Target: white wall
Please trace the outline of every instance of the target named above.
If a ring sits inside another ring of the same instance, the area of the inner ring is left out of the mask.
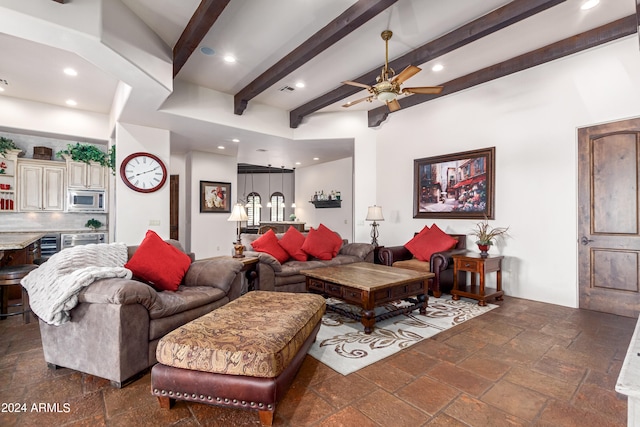
[[[186,197],[186,248],[195,253],[198,259],[223,255],[231,255],[233,251],[233,243],[236,239],[236,223],[227,221],[231,213],[200,213],[200,181],[226,182],[231,183],[231,206],[236,203],[237,169],[237,158],[202,152],[190,152],[186,158],[186,166],[185,170],[187,190]]]
[[[353,231],[353,158],[348,158],[340,160],[302,168],[296,170],[296,214],[300,221],[306,222],[306,228],[312,227],[317,228],[321,223],[340,234],[344,238],[354,242]],[[316,191],[323,190],[326,194],[332,190],[341,192],[342,203],[340,208],[317,208],[309,202]],[[366,216],[366,211],[361,216]],[[356,213],[356,218],[360,217]]]
[[[115,240],[132,245],[139,244],[144,237],[147,230],[152,229],[163,239],[169,239],[169,207],[170,193],[168,181],[157,191],[150,193],[139,193],[127,187],[119,176],[115,181],[116,200],[115,207],[115,217],[111,225],[114,229]],[[169,172],[170,168],[170,131],[122,123],[118,123],[116,127],[116,163],[118,167],[127,156],[136,152],[148,152],[157,156],[164,162]]]
[[[576,128],[640,115],[640,57],[636,35],[602,47],[525,71],[397,113],[379,128],[377,147],[377,201],[386,207],[385,221],[380,228],[380,242],[386,246],[406,243],[416,230],[435,222],[444,231],[469,234],[476,221],[439,219],[435,220],[413,219],[413,159],[496,146],[495,220],[492,225],[510,227],[511,238],[490,251],[505,255],[503,283],[507,295],[574,307],[578,306],[577,293],[577,143]]]
[[[298,140],[321,138],[327,139],[336,138],[353,138],[354,142],[353,173],[353,197],[352,201],[354,221],[352,228],[352,237],[348,240],[358,242],[367,242],[371,241],[369,223],[365,223],[367,207],[376,204],[381,205],[381,201],[376,201],[376,192],[375,188],[376,176],[376,144],[377,130],[367,128],[367,113],[360,111],[328,113],[318,113],[305,118],[299,128],[295,129],[294,138]],[[302,195],[309,197],[314,193]]]

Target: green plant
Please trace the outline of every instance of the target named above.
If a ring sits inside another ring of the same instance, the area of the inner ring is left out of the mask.
[[[99,228],[103,225],[102,222],[93,218],[90,218],[85,225],[85,227],[87,227],[91,228],[95,230]]]
[[[476,228],[471,232],[477,239],[475,243],[481,245],[493,245],[493,243],[497,237],[509,235],[507,233],[509,227],[491,227],[488,223],[488,218],[485,216],[484,220],[476,224]]]
[[[15,149],[19,149],[16,145],[13,140],[8,138],[2,137],[0,137],[0,156],[5,157],[5,154],[10,150]]]
[[[85,144],[78,143],[74,144],[68,144],[66,150],[61,150],[56,153],[57,158],[65,155],[70,157],[72,160],[86,163],[95,162],[103,166],[111,168],[114,175],[115,173],[115,147],[110,148],[106,153],[95,146],[91,144]]]

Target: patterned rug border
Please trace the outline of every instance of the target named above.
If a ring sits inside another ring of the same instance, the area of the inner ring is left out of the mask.
[[[430,297],[426,315],[419,315],[418,310],[377,322],[373,332],[368,335],[364,333],[362,324],[358,321],[351,319],[329,310],[323,316],[321,327],[315,342],[309,350],[311,356],[343,375],[347,375],[392,355],[421,341],[485,313],[499,306],[494,304],[489,304],[485,307],[478,306],[477,301],[463,298],[457,301],[451,300],[450,294],[439,298]],[[360,311],[360,308],[329,297],[326,304],[339,304],[342,308],[352,311]],[[376,314],[407,303],[399,301],[388,305],[376,308]]]

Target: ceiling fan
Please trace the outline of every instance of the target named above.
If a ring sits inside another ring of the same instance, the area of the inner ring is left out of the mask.
[[[371,102],[375,99],[385,103],[391,112],[401,109],[401,106],[396,98],[400,95],[421,94],[439,94],[443,88],[442,86],[401,88],[402,83],[422,70],[418,66],[409,65],[400,74],[396,75],[394,70],[388,66],[388,42],[393,33],[389,30],[386,30],[381,33],[381,37],[385,42],[385,63],[382,69],[380,76],[376,77],[376,84],[372,86],[354,81],[345,81],[341,83],[367,89],[373,95],[343,104],[343,107],[348,107],[364,101]]]

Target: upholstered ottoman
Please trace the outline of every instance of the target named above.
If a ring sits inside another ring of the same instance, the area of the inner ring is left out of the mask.
[[[151,384],[152,394],[158,397],[161,407],[169,408],[176,399],[230,407],[258,410],[262,425],[272,425],[276,403],[286,394],[318,332],[325,309],[325,301],[323,297],[313,294],[259,291],[253,291],[169,333],[159,341],[156,353],[158,363],[151,370]]]

